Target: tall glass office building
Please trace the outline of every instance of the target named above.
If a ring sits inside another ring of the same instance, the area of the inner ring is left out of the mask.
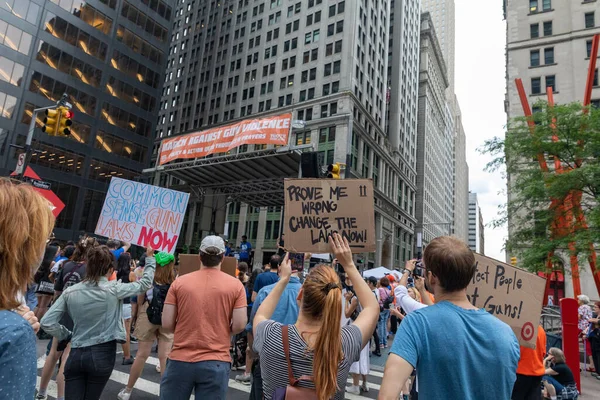
[[[168,55],[174,0],[0,0],[0,175],[6,176],[14,170],[18,153],[10,144],[23,145],[34,108],[52,105],[66,92],[75,112],[71,137],[51,137],[36,129],[33,143],[34,151],[30,165],[43,180],[51,182],[52,189],[66,205],[57,220],[55,233],[59,239],[72,239],[84,232],[93,232],[110,179],[114,176],[136,180],[149,163],[154,137],[161,92]],[[37,127],[41,126],[42,116],[38,116]]]

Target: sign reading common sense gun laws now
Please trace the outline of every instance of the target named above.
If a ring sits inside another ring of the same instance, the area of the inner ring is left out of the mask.
[[[536,275],[491,258],[475,253],[476,267],[476,272],[467,290],[469,301],[475,306],[486,310],[510,326],[519,340],[520,345],[531,348],[535,348],[545,288],[545,279]]]
[[[343,237],[347,239],[354,253],[370,252],[375,251],[374,207],[373,186],[371,180],[295,179],[286,179],[284,191],[285,199],[285,220],[284,231],[286,235],[286,248],[292,252],[328,253],[330,249],[327,236],[336,231]]]
[[[173,253],[177,243],[189,199],[189,194],[151,185],[113,177],[111,181],[97,225],[95,233],[99,235],[124,241],[144,247],[150,244],[155,250]]]

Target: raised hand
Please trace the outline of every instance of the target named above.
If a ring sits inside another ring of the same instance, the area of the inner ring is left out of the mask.
[[[292,272],[291,267],[291,262],[289,259],[289,251],[285,256],[279,267],[279,274],[281,279],[289,279],[291,275]]]
[[[337,260],[344,268],[354,265],[351,250],[347,240],[343,238],[337,233],[333,233],[329,238],[329,242],[331,250]]]

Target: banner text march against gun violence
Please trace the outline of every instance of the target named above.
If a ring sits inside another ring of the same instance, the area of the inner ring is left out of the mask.
[[[111,181],[97,225],[95,233],[99,235],[124,241],[139,245],[143,247],[150,245],[157,250],[173,253],[178,240],[189,199],[189,194],[146,184],[113,177]]]

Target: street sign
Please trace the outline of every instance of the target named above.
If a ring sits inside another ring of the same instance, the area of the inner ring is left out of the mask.
[[[49,208],[50,208],[55,218],[56,218],[65,207],[65,205],[57,195],[53,191],[46,189],[36,187],[32,185],[34,190],[41,194],[45,198],[49,201]],[[24,175],[29,180],[33,180],[48,184],[48,182],[41,181],[40,177],[29,167],[26,167]],[[17,175],[16,171],[11,174],[11,176]]]
[[[39,180],[31,179],[30,182],[34,187],[39,189],[50,190],[51,188],[51,184],[48,182],[43,181]]]
[[[20,175],[23,173],[23,169],[24,167],[26,154],[25,153],[21,153],[18,158],[17,163],[15,170],[15,173],[19,175]]]
[[[297,129],[301,129],[305,128],[306,124],[307,123],[303,120],[293,120],[292,123],[292,128]]]

